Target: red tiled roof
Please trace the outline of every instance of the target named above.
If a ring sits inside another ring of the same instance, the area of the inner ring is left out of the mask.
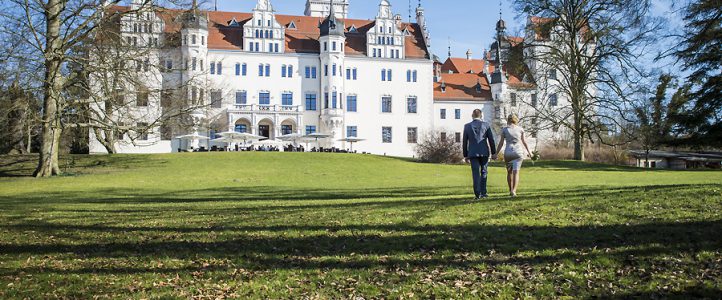
[[[535,33],[535,40],[546,40],[550,39],[551,29],[551,23],[555,21],[555,18],[548,18],[533,16],[529,17],[529,26],[531,26]]]
[[[484,61],[480,59],[453,58],[452,58],[448,58],[442,65],[441,69],[442,73],[449,73],[449,71],[456,73],[479,73],[484,71],[485,65]]]
[[[465,74],[472,75],[477,74],[481,77],[483,77],[482,83],[486,81],[486,71],[490,74],[494,72],[496,68],[494,64],[489,64],[488,71],[484,60],[476,60],[474,59],[470,60],[463,58],[449,58],[442,66],[442,77],[449,75],[461,75]],[[512,87],[519,88],[533,88],[537,85],[531,82],[524,82],[522,76],[524,75],[512,74],[509,71],[509,65],[504,65],[504,72],[507,77],[507,84]],[[475,78],[476,77],[471,76],[466,79]],[[449,77],[456,80],[458,77]],[[448,74],[450,69],[453,74]],[[473,73],[469,72],[473,69]]]
[[[491,90],[489,84],[485,75],[481,74],[471,74],[467,73],[455,74],[450,74],[441,74],[439,81],[434,83],[434,99],[440,101],[488,101],[492,100]],[[442,92],[441,86],[443,81],[443,83],[446,87],[445,92]],[[480,85],[480,90],[476,90],[478,85]]]
[[[240,50],[244,49],[243,38],[243,25],[253,18],[251,13],[216,11],[207,11],[208,17],[208,48],[222,50]],[[286,48],[286,53],[320,53],[320,46],[319,42],[320,32],[318,26],[322,18],[316,17],[285,15],[275,14],[276,20],[283,26],[287,27],[292,21],[295,25],[296,29],[286,28],[285,32]],[[367,55],[366,35],[376,22],[372,20],[344,19],[346,30],[346,41],[345,54],[350,55]],[[406,36],[405,49],[406,58],[414,58],[429,59],[430,55],[425,44],[422,32],[417,23],[402,23],[400,28],[406,28],[411,35]],[[167,9],[159,9],[158,13],[166,24],[165,33],[177,33],[180,29],[180,24],[174,20],[184,11]],[[115,6],[114,11],[126,11],[129,7]],[[228,26],[233,19],[237,20],[238,26]],[[352,33],[347,31],[354,25],[358,32]]]

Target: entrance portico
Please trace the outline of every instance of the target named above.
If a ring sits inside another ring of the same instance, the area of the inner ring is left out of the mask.
[[[292,133],[303,133],[299,130],[303,125],[303,111],[301,106],[260,105],[254,104],[249,105],[237,105],[227,110],[228,118],[229,130],[233,131],[246,130],[247,133],[263,136],[273,139],[283,135],[290,129]]]

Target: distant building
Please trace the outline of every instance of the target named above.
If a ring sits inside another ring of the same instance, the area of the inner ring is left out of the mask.
[[[564,93],[560,92],[558,78],[565,78],[563,74],[545,65],[533,56],[548,50],[545,45],[553,42],[553,30],[539,30],[553,19],[530,17],[527,21],[525,37],[507,36],[506,31],[506,22],[500,18],[496,25],[496,39],[491,45],[490,50],[482,52],[481,58],[474,58],[472,50],[467,50],[465,58],[451,57],[451,49],[449,49],[449,58],[443,62],[437,61],[434,65],[434,128],[446,136],[458,136],[474,109],[482,109],[485,120],[493,124],[498,135],[501,128],[506,126],[506,117],[514,112],[520,119],[521,125],[527,132],[526,138],[532,149],[540,140],[540,144],[557,140],[563,140],[569,134],[562,126],[549,121],[551,115],[558,116],[569,115],[570,103]]]
[[[121,37],[132,47],[148,49],[148,57],[137,57],[135,65],[143,83],[123,89],[117,93],[120,100],[137,99],[126,113],[115,114],[113,122],[134,128],[153,127],[145,132],[129,132],[117,137],[116,150],[121,153],[168,153],[199,146],[175,138],[184,134],[214,138],[218,132],[233,131],[250,133],[273,139],[283,135],[321,133],[332,136],[320,142],[321,147],[347,149],[352,145],[341,140],[352,138],[364,139],[353,147],[360,152],[412,157],[417,144],[427,132],[440,131],[447,137],[460,142],[463,125],[469,122],[474,109],[482,109],[485,119],[495,125],[498,135],[509,113],[518,113],[532,148],[538,138],[547,141],[564,134],[558,125],[545,124],[534,108],[547,107],[563,112],[569,108],[569,101],[555,90],[558,74],[529,55],[543,50],[524,46],[550,43],[554,40],[552,31],[538,30],[548,19],[529,18],[525,37],[506,36],[506,22],[500,18],[496,24],[497,37],[488,51],[483,51],[480,59],[475,59],[470,49],[464,58],[448,58],[443,64],[429,51],[430,39],[423,6],[417,6],[415,23],[404,23],[400,14],[394,14],[389,0],[379,0],[377,16],[370,20],[347,19],[349,0],[307,0],[305,15],[278,15],[269,0],[258,0],[251,12],[204,11],[195,5],[188,11],[173,10],[146,4],[139,0],[133,0],[130,7],[114,6],[112,13],[136,10],[140,12],[124,15],[118,20]],[[176,107],[176,103],[190,107],[206,107],[193,112],[190,120],[180,125],[156,124],[153,120]],[[91,131],[90,153],[102,153],[106,150]],[[202,145],[209,147],[225,145],[221,143],[209,142]]]
[[[648,161],[646,151],[642,150],[634,150],[629,152],[634,160],[634,165],[641,168],[664,169],[698,169],[705,168],[720,169],[722,161],[722,152],[679,152],[657,151],[650,151]]]

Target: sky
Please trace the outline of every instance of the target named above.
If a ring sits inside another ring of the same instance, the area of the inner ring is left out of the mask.
[[[480,58],[484,49],[488,49],[493,41],[495,34],[495,25],[499,18],[500,9],[508,28],[507,33],[511,35],[520,35],[526,20],[518,15],[513,8],[512,0],[421,0],[426,16],[431,38],[431,51],[443,60],[447,58],[448,49],[451,45],[451,52],[453,57],[464,57],[467,50],[471,49],[475,58]],[[349,17],[356,19],[374,19],[377,13],[380,0],[350,0]],[[278,14],[303,15],[305,7],[306,0],[270,0]],[[258,0],[217,0],[218,10],[250,12],[255,6]],[[670,18],[669,26],[681,26],[681,19],[671,11],[670,4],[675,0],[653,0],[654,5],[653,14]],[[401,14],[406,22],[409,15],[409,1],[414,10],[420,0],[388,0],[392,5],[392,9],[395,14]],[[212,9],[213,0],[199,0],[205,3],[205,8]],[[415,12],[411,16],[415,21]]]

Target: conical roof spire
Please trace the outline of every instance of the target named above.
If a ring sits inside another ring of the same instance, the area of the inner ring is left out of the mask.
[[[345,36],[344,30],[345,30],[344,22],[336,18],[335,12],[335,8],[333,2],[333,0],[329,0],[330,6],[329,14],[324,21],[320,24],[320,35],[325,36],[332,35]]]

